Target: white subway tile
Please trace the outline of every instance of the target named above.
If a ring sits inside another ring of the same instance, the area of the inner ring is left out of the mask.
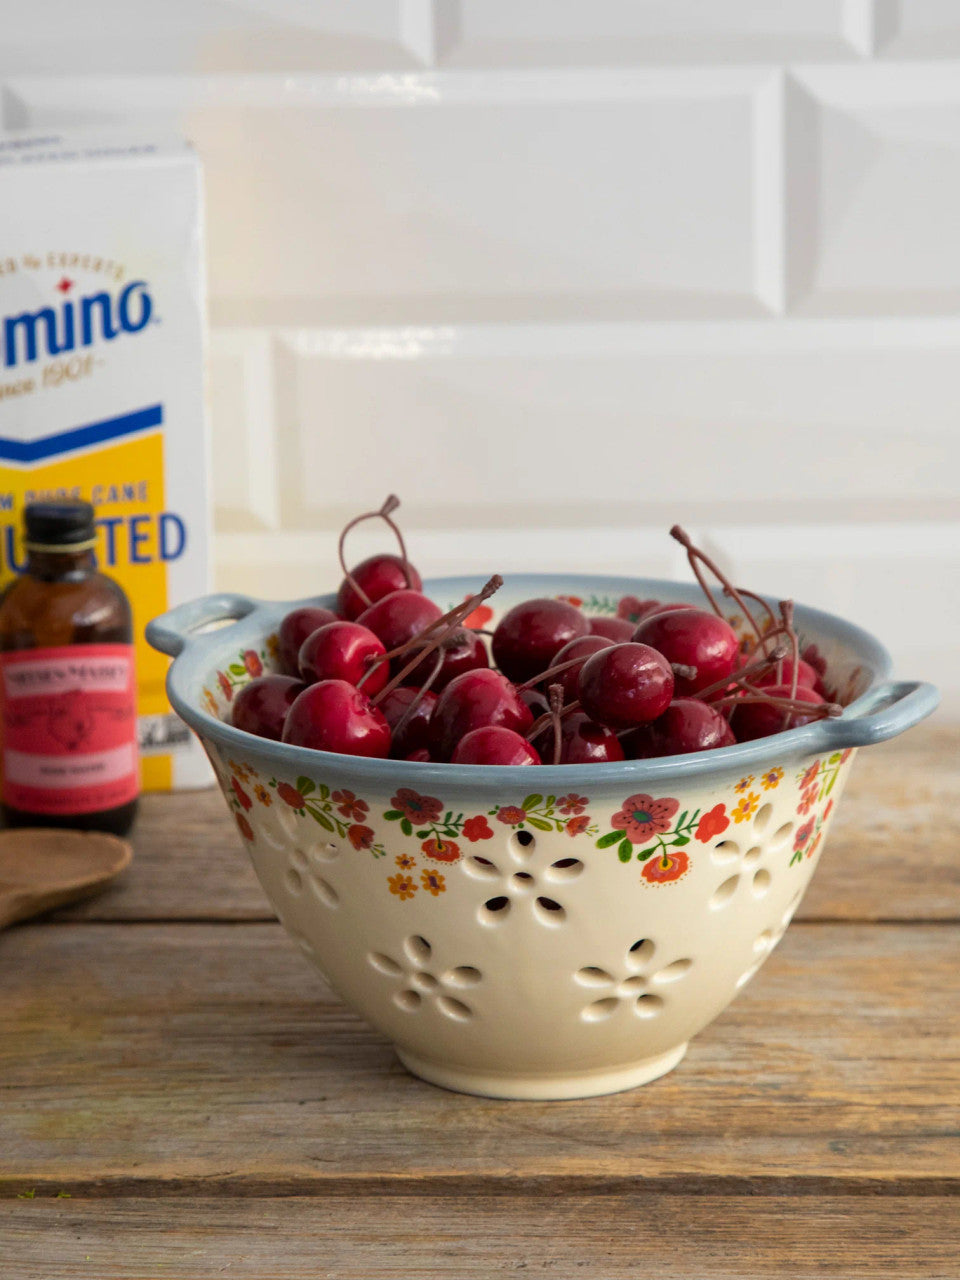
[[[70,74],[80,70],[86,74],[188,73],[195,72],[403,69],[417,66],[421,60],[405,41],[404,12],[409,0],[257,0],[252,4],[237,0],[159,0],[42,0],[31,5],[18,5],[16,16],[5,22],[0,49],[0,75]]]
[[[10,81],[25,127],[53,128],[72,122],[119,120],[179,126],[195,140],[206,162],[212,316],[220,324],[406,323],[464,321],[762,314],[770,283],[754,242],[758,211],[755,121],[769,72],[708,70],[661,72],[445,73],[361,78],[287,77],[34,79]]]
[[[960,320],[877,322],[786,320],[659,325],[485,326],[418,330],[285,332],[278,337],[278,424],[283,527],[290,529],[326,528],[358,504],[396,490],[420,524],[510,524],[519,517],[532,526],[618,522],[647,524],[756,510],[758,519],[842,520],[887,512],[899,520],[955,506],[960,459],[955,402]]]
[[[960,218],[960,62],[833,69],[821,67],[798,70],[788,98],[788,295],[794,311],[805,314],[929,314],[955,312],[960,301],[960,240],[954,232]]]
[[[788,0],[766,5],[750,0],[724,0],[724,4],[705,4],[700,0],[673,0],[669,3],[634,0],[551,0],[549,7],[504,0],[437,0],[438,58],[442,65],[480,67],[514,66],[659,64],[685,62],[748,62],[849,57],[855,48],[848,35],[850,0]]]
[[[256,332],[214,330],[210,336],[207,364],[207,383],[211,422],[211,474],[213,479],[214,515],[217,528],[226,531],[274,528],[278,524],[279,504],[271,349],[270,336]]]
[[[960,11],[955,0],[876,0],[885,19],[879,50],[882,57],[905,59],[921,58],[960,57]]]

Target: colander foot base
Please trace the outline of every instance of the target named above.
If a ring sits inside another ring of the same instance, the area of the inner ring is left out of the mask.
[[[676,1067],[686,1054],[687,1042],[667,1052],[614,1068],[605,1068],[570,1074],[532,1074],[480,1071],[442,1063],[400,1049],[396,1050],[401,1062],[411,1073],[428,1082],[453,1091],[494,1098],[522,1100],[558,1100],[590,1097],[624,1091],[653,1081]]]

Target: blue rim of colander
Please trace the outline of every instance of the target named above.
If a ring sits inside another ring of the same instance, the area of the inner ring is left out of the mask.
[[[228,635],[231,657],[241,648],[258,647],[289,610],[307,605],[335,608],[335,594],[285,601],[264,601],[233,593],[218,593],[183,603],[150,622],[145,631],[150,645],[173,658],[167,677],[167,691],[172,707],[196,733],[235,753],[251,749],[289,774],[349,773],[355,779],[421,788],[426,785],[488,791],[526,784],[526,767],[438,764],[343,755],[280,743],[243,732],[201,709],[195,702],[216,661]],[[529,778],[529,785],[547,789],[622,784],[629,787],[665,778],[694,780],[755,768],[778,759],[800,757],[872,744],[896,736],[929,715],[940,701],[937,689],[927,682],[890,680],[892,661],[885,647],[861,627],[823,611],[797,604],[794,615],[798,632],[845,644],[874,675],[869,687],[836,718],[817,721],[772,736],[707,752],[601,764],[540,765]],[[702,595],[697,585],[662,579],[530,573],[505,575],[505,583],[524,592],[522,599],[565,594],[625,595],[702,603]],[[424,583],[424,592],[448,607],[480,588],[475,576],[435,578]],[[775,608],[775,598],[762,597]]]

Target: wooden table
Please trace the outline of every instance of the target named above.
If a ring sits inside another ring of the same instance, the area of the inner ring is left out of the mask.
[[[477,1278],[505,1274],[605,1280],[725,1280],[960,1276],[960,1017],[960,893],[960,730],[934,726],[861,755],[823,862],[797,920],[768,964],[725,1014],[695,1040],[679,1070],[629,1094],[569,1103],[504,1103],[446,1093],[407,1076],[384,1041],[338,1003],[275,924],[218,796],[208,793],[147,798],[136,836],[136,860],[122,883],[98,900],[0,935],[0,1274],[6,1280],[135,1277]]]

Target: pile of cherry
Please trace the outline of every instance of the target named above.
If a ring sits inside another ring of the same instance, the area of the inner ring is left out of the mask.
[[[362,756],[483,765],[585,764],[706,751],[773,734],[843,710],[824,697],[822,661],[815,667],[800,656],[790,601],[780,602],[778,615],[759,597],[735,587],[677,525],[670,532],[683,546],[710,608],[623,597],[616,616],[590,617],[564,599],[531,599],[509,609],[492,633],[489,655],[482,633],[463,624],[503,582],[496,574],[479,593],[446,613],[422,593],[422,579],[408,560],[401,532],[391,517],[399,502],[391,495],[379,510],[356,517],[340,535],[340,560],[345,572],[335,611],[310,605],[295,609],[283,619],[278,632],[281,673],[257,677],[238,692],[233,705],[233,726],[260,736],[315,749]],[[378,554],[347,570],[343,552],[345,536],[355,524],[370,517],[382,517],[398,539],[400,554]],[[713,574],[750,629],[743,641],[727,620],[703,571]]]

